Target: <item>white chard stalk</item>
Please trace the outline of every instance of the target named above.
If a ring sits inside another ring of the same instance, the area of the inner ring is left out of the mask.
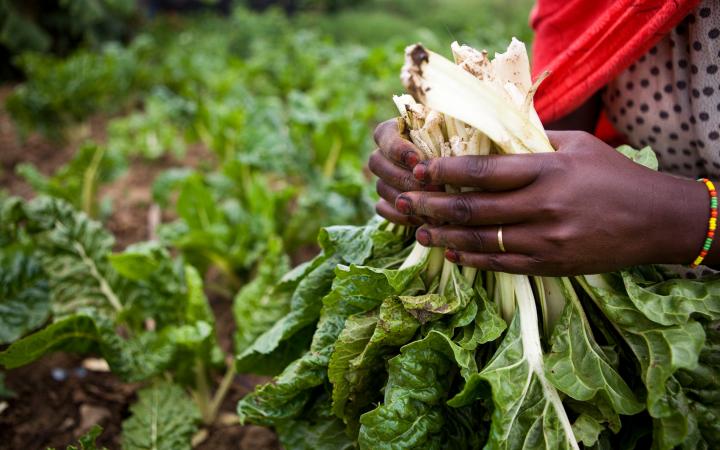
[[[532,98],[543,76],[533,84],[530,73],[527,52],[523,43],[513,38],[506,52],[498,54],[491,60],[486,53],[454,42],[451,47],[455,63],[417,44],[408,47],[401,78],[410,95],[395,96],[394,100],[402,117],[401,129],[423,153],[425,158],[471,155],[538,153],[553,151],[533,104]],[[539,379],[546,400],[558,417],[568,448],[579,449],[571,425],[556,389],[545,376],[536,302],[529,277],[498,273],[490,275],[493,296],[504,319],[510,323],[515,315],[519,314],[524,363],[528,365],[528,376]],[[549,333],[563,308],[564,300],[557,285],[559,281],[536,277],[545,333]],[[441,249],[427,249],[417,243],[403,267],[426,263],[434,267],[425,271],[429,286],[435,277],[439,276],[438,291],[443,294],[455,264],[445,261],[441,271],[436,264],[427,263],[443,253]],[[465,267],[462,274],[470,283],[476,276],[477,270]],[[446,192],[468,191],[472,189],[458,186],[446,186]]]

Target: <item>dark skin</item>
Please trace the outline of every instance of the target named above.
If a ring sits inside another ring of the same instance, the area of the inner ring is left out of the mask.
[[[377,191],[381,198],[375,208],[379,214],[395,223],[419,226],[415,236],[422,245],[446,248],[446,256],[450,261],[487,270],[515,273],[561,276],[608,272],[635,265],[659,263],[668,264],[689,264],[698,254],[706,233],[709,214],[709,196],[704,185],[695,181],[650,170],[631,161],[597,138],[583,131],[547,131],[548,136],[556,152],[547,154],[455,157],[423,161],[422,153],[398,131],[396,118],[381,124],[374,130],[378,148],[369,159],[370,170],[379,177]],[[573,115],[550,126],[556,128],[589,128],[597,120],[597,106],[585,104]],[[720,264],[720,245],[714,245],[703,263],[712,266]],[[443,192],[440,186],[447,185],[473,187],[477,191],[455,194]],[[499,250],[497,233],[502,224],[505,253]]]

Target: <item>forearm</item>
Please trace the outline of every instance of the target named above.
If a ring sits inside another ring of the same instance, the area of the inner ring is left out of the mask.
[[[704,184],[693,180],[662,174],[667,179],[657,183],[653,188],[652,201],[656,206],[657,216],[652,218],[649,231],[651,238],[646,240],[649,252],[652,256],[652,263],[668,263],[689,265],[698,255],[702,249],[708,230],[708,221],[710,214],[710,197],[707,189]],[[715,241],[710,249],[702,264],[710,266],[720,266],[720,245]]]

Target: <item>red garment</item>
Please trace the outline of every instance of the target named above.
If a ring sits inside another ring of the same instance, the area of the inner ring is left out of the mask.
[[[536,33],[532,49],[534,77],[546,70],[551,74],[544,80],[534,98],[535,106],[542,121],[546,123],[561,118],[574,110],[646,52],[675,26],[698,4],[698,0],[538,0],[531,14],[531,24]]]

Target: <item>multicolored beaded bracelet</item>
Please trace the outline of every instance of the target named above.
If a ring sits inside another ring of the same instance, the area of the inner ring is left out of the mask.
[[[709,180],[705,178],[702,178],[697,181],[704,183],[708,190],[710,195],[710,217],[708,223],[708,230],[702,249],[700,253],[690,266],[690,268],[695,268],[701,264],[708,253],[713,242],[717,226],[718,202],[716,190],[714,184]]]

